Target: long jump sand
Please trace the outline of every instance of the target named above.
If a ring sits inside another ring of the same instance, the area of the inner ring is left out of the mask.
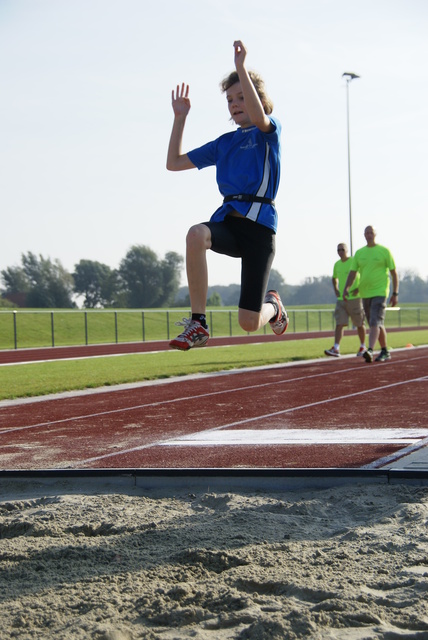
[[[114,640],[196,638],[202,640],[248,639],[259,640],[309,638],[347,640],[428,638],[428,488],[401,484],[365,484],[316,489],[297,488],[280,492],[178,492],[112,493],[47,493],[30,487],[19,496],[2,482],[0,498],[0,640],[36,638]]]

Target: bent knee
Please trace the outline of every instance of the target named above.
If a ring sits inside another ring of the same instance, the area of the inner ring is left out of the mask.
[[[211,246],[211,233],[209,227],[203,224],[198,224],[192,226],[188,231],[186,238],[186,243],[188,248],[198,248],[209,249]]]
[[[240,324],[241,327],[245,332],[252,333],[258,330],[259,326],[258,327],[258,323],[254,323],[242,322]]]
[[[247,332],[251,333],[257,331],[260,327],[260,314],[256,314],[255,311],[252,315],[244,314],[240,314],[239,319],[239,324],[242,329]]]

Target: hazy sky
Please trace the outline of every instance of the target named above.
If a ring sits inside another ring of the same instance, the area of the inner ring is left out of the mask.
[[[346,87],[342,74],[349,71],[362,76],[349,85],[350,113],[353,239],[354,250],[364,244],[363,228],[370,223],[378,229],[378,242],[390,247],[400,272],[410,269],[428,278],[428,2],[424,0],[252,0],[165,0],[156,3],[145,0],[0,0],[0,210],[1,224],[0,269],[20,264],[21,254],[29,251],[58,260],[71,272],[80,259],[97,260],[115,268],[133,244],[146,244],[162,258],[168,250],[184,254],[187,227],[208,219],[221,202],[213,168],[176,173],[166,172],[165,161],[172,121],[171,90],[182,81],[189,83],[192,108],[185,129],[184,150],[192,149],[232,129],[224,96],[218,83],[233,67],[233,40],[242,38],[248,49],[247,66],[262,73],[283,127],[282,179],[277,200],[279,223],[275,267],[289,284],[298,284],[309,276],[331,275],[338,242],[349,242]],[[210,253],[210,285],[239,282],[239,261]]]

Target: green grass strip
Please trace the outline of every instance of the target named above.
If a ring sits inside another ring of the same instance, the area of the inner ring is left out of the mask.
[[[46,362],[4,366],[0,367],[0,400],[44,395],[59,392],[99,387],[201,373],[290,362],[324,357],[324,350],[332,346],[332,336],[316,339],[280,341],[269,343],[197,349],[184,353],[172,350],[163,352]],[[391,349],[405,347],[410,343],[415,346],[428,344],[428,329],[419,331],[406,331],[388,334],[388,343]],[[342,355],[356,353],[358,345],[357,336],[348,336],[342,339],[341,348]]]
[[[160,340],[168,340],[177,334],[176,322],[188,315],[188,311],[176,309],[126,310],[35,310],[24,309],[15,311],[0,310],[0,349],[29,348],[115,343]],[[334,332],[334,305],[313,305],[287,308],[290,318],[289,333],[316,331]],[[208,322],[212,337],[231,336],[241,336],[246,334],[239,326],[237,307],[207,309]],[[415,306],[402,305],[399,311],[389,310],[386,315],[386,328],[401,327],[410,329],[422,326],[428,326],[428,303]],[[269,327],[263,327],[258,333],[270,332]]]

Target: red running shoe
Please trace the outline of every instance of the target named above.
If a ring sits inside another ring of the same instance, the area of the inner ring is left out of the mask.
[[[264,303],[270,303],[274,306],[278,308],[278,312],[277,316],[269,321],[269,322],[274,333],[279,336],[283,334],[287,329],[289,323],[289,319],[281,300],[281,299],[277,291],[273,290],[269,290],[265,296]]]
[[[194,320],[187,318],[183,318],[183,322],[176,322],[176,326],[184,326],[185,330],[173,340],[169,344],[170,347],[176,349],[186,351],[193,347],[201,347],[205,345],[209,338],[209,332],[208,327],[204,328],[199,321]]]

